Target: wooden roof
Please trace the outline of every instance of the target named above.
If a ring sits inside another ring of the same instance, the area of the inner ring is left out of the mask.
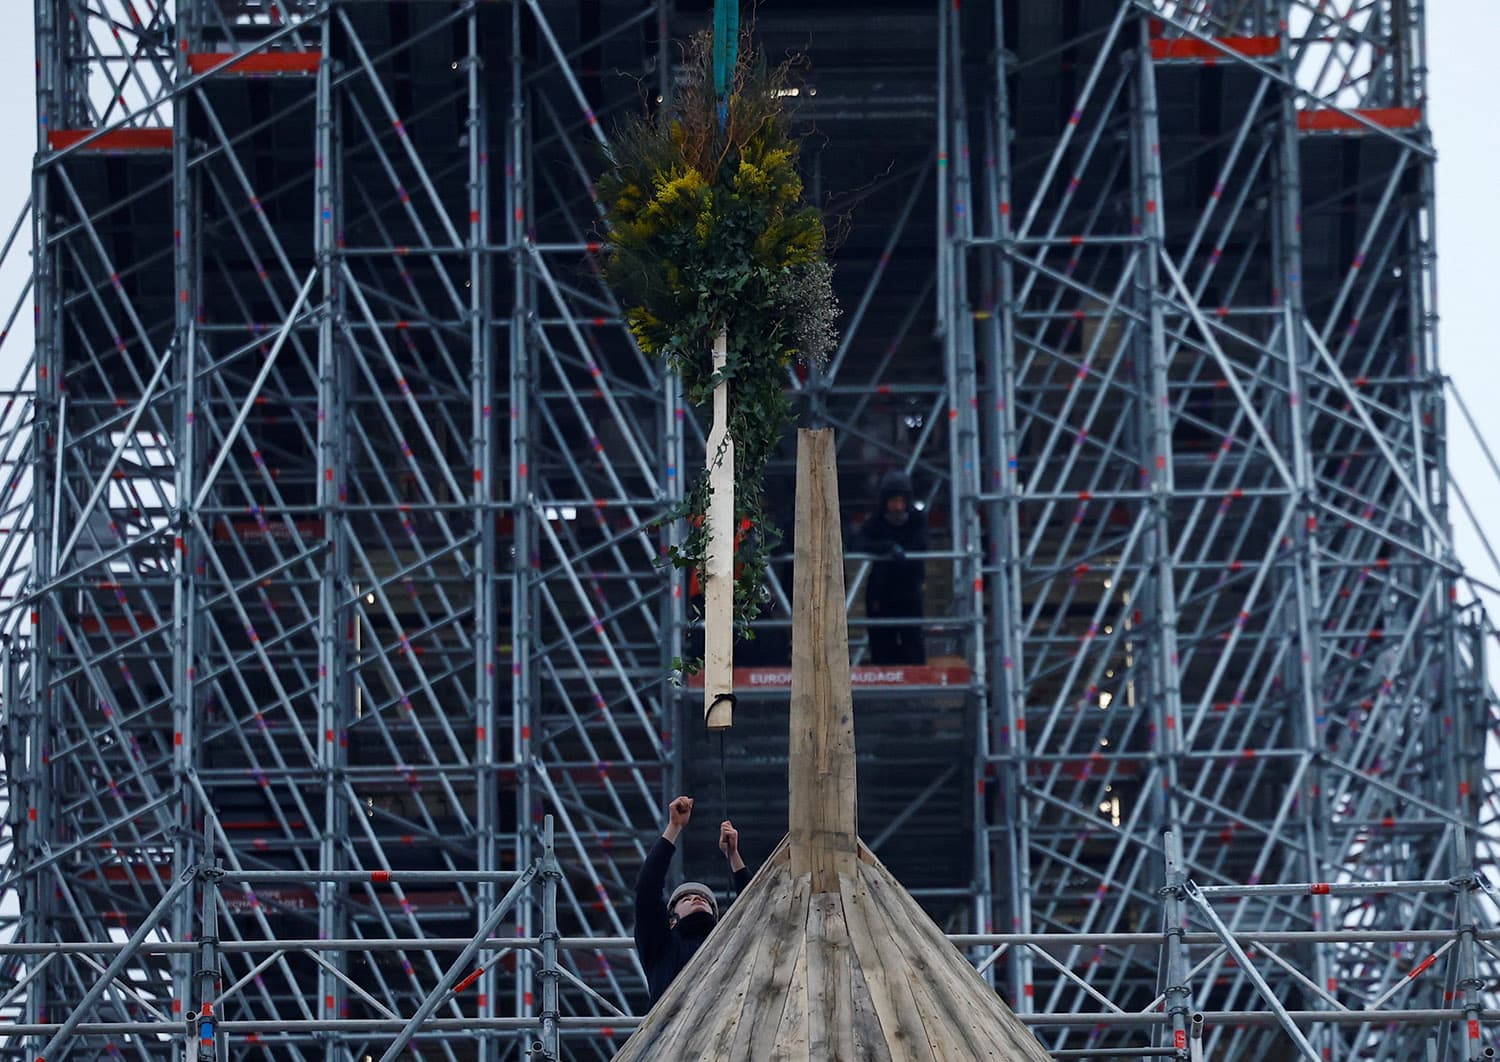
[[[853,724],[840,529],[832,431],[801,431],[799,437],[794,595],[789,833],[616,1057],[617,1062],[741,1059],[874,1060],[940,1062],[1047,1060],[1040,1044],[857,836]]]
[[[1041,1045],[870,851],[860,843],[854,877],[840,877],[838,891],[813,893],[809,875],[792,877],[789,845],[784,841],[617,1056],[615,1061],[715,1059],[904,1060],[1047,1060]]]

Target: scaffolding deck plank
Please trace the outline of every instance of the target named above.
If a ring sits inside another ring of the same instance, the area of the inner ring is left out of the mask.
[[[322,53],[318,51],[295,52],[261,52],[244,57],[219,72],[222,76],[245,76],[308,75],[315,74],[322,59]],[[212,73],[234,60],[238,53],[198,52],[189,55],[188,66],[192,74]]]
[[[123,128],[104,132],[79,150],[89,152],[153,152],[170,151],[173,144],[173,130],[169,128]],[[64,150],[96,134],[100,130],[84,128],[80,129],[59,129],[48,133],[48,144],[54,150]]]

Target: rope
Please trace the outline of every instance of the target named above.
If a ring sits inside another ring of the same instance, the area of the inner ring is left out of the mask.
[[[720,775],[719,773],[721,805],[723,813],[723,821],[731,821],[727,795],[727,775],[725,745],[725,732],[721,730],[719,734],[719,743]]]
[[[719,774],[721,806],[723,814],[723,821],[730,821],[727,791],[727,774],[725,748],[725,731],[719,730],[719,748],[720,770]],[[728,891],[733,896],[734,888],[734,870],[728,869],[729,886]]]
[[[722,817],[721,821],[731,821],[728,798],[726,749],[725,740],[725,730],[720,729],[718,733],[719,741],[719,786]],[[720,700],[727,700],[733,706],[737,697],[732,693],[721,693],[715,696],[713,704],[717,704]],[[730,883],[732,892],[733,880],[733,871],[730,871]]]

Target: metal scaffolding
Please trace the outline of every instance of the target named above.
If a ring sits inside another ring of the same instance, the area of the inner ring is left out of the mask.
[[[36,0],[38,139],[30,218],[35,270],[4,326],[35,301],[35,360],[0,414],[0,584],[7,859],[0,874],[0,1057],[380,1058],[404,1029],[439,1058],[609,1057],[634,1025],[645,987],[628,946],[630,883],[675,791],[718,792],[718,763],[669,670],[695,647],[690,581],[664,564],[683,470],[703,460],[703,429],[671,377],[635,349],[595,266],[601,235],[591,184],[612,119],[671,94],[674,47],[708,12],[643,1]],[[1094,0],[856,5],[765,0],[755,30],[768,49],[805,48],[808,190],[849,219],[834,261],[847,315],[837,353],[787,377],[809,419],[838,428],[848,498],[869,498],[881,470],[910,471],[931,524],[924,667],[857,663],[863,835],[1059,1057],[1368,1058],[1482,1058],[1494,1040],[1496,787],[1483,762],[1498,729],[1483,653],[1495,633],[1451,547],[1443,382],[1436,359],[1432,179],[1421,0]],[[785,820],[785,673],[790,581],[778,560],[727,749],[730,807],[750,846],[769,850]],[[854,557],[848,585],[858,654],[862,586],[876,561]],[[707,877],[718,854],[705,839],[685,848],[685,867]],[[773,497],[789,497],[790,451],[772,465]]]

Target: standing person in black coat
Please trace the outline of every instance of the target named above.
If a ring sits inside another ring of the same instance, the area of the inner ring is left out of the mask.
[[[636,919],[634,939],[648,982],[650,1005],[655,1005],[677,974],[685,967],[718,921],[719,909],[712,888],[700,882],[684,881],[664,904],[662,896],[666,876],[680,834],[690,820],[694,799],[681,795],[669,804],[669,823],[646,857],[636,883]],[[728,820],[721,823],[719,846],[729,863],[736,892],[742,892],[752,877],[739,852],[737,831]]]
[[[851,550],[874,554],[883,558],[872,565],[866,591],[866,613],[870,619],[922,619],[925,562],[906,558],[906,553],[928,550],[926,514],[915,508],[912,481],[906,473],[892,470],[881,479],[877,508],[865,521],[851,541]],[[926,663],[925,642],[920,622],[899,626],[870,626],[869,631],[870,662],[877,665]]]

